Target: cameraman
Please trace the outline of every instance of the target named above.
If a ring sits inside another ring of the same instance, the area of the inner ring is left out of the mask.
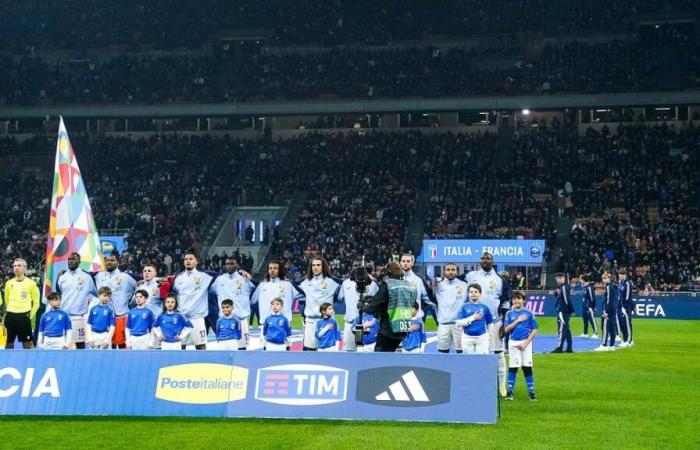
[[[346,306],[344,331],[343,336],[346,351],[353,352],[358,350],[353,332],[353,322],[359,317],[358,303],[360,299],[360,292],[369,297],[375,295],[378,290],[378,285],[373,281],[365,268],[360,263],[356,262],[351,273],[350,278],[343,281],[341,288],[338,294],[338,302],[344,302]]]
[[[403,279],[403,272],[399,263],[392,261],[385,266],[389,276],[382,282],[376,295],[368,299],[364,305],[364,310],[378,317],[380,322],[379,334],[376,343],[375,352],[395,352],[399,345],[410,330],[412,315],[412,308],[418,294],[417,289],[410,283]]]

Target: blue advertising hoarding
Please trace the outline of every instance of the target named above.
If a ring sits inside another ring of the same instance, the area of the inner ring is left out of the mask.
[[[395,354],[363,353],[180,351],[15,351],[0,352],[0,414],[51,415],[125,415],[150,416],[253,417],[389,420],[477,423],[495,423],[497,418],[496,359],[494,355]]]
[[[634,306],[631,317],[644,318],[690,320],[700,320],[700,298],[684,296],[646,296],[633,298]],[[557,315],[555,307],[556,297],[551,294],[527,294],[525,307],[531,311],[537,316],[544,316],[553,317]],[[582,312],[582,295],[572,295],[571,298],[577,315],[580,316]],[[601,305],[601,298],[598,297],[596,314],[598,318],[602,312]]]
[[[449,239],[451,240],[424,240],[421,253],[416,260],[425,264],[456,263],[478,263],[482,254],[487,252],[492,254],[496,264],[542,265],[545,248],[545,240],[519,240],[515,239],[507,240],[469,240],[465,239],[459,240]]]

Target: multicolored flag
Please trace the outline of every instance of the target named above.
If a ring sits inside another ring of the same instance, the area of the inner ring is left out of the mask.
[[[87,194],[76,158],[61,116],[57,142],[54,178],[45,266],[44,297],[56,288],[56,279],[61,271],[68,269],[68,258],[72,252],[79,253],[81,257],[81,268],[87,271],[96,272],[105,268],[100,241]]]

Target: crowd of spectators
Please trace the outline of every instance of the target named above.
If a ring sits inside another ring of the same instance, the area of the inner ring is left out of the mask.
[[[229,57],[218,55],[119,56],[105,61],[79,60],[48,63],[37,57],[0,57],[0,104],[63,103],[126,103],[221,102],[311,98],[364,98],[431,97],[462,95],[540,95],[559,93],[596,93],[652,91],[700,86],[698,56],[700,47],[692,45],[677,48],[672,61],[665,57],[669,46],[641,46],[636,42],[611,41],[599,43],[574,42],[547,45],[540,54],[521,59],[513,58],[511,68],[481,68],[479,61],[485,56],[483,52],[464,48],[415,47],[380,50],[341,48],[305,53],[269,53],[262,50]]]
[[[571,235],[571,252],[562,259],[568,271],[578,274],[591,273],[598,277],[604,271],[626,266],[635,273],[634,280],[642,287],[648,284],[665,289],[686,289],[700,278],[700,254],[698,245],[700,224],[697,194],[698,152],[700,148],[700,130],[692,127],[677,129],[673,126],[636,124],[622,125],[614,131],[604,127],[597,131],[590,127],[581,137],[575,128],[556,126],[540,126],[516,134],[514,155],[521,170],[531,169],[534,188],[561,192],[569,201],[562,206],[563,214],[576,219]]]

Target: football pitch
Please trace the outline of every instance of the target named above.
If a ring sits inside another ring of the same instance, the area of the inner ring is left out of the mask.
[[[261,419],[132,418],[122,417],[0,417],[0,448],[122,448],[126,446],[141,448],[214,448],[240,446],[247,449],[266,448],[391,448],[700,448],[700,436],[697,432],[700,415],[700,389],[697,384],[700,373],[700,360],[694,347],[700,339],[700,321],[644,320],[635,320],[635,347],[614,352],[535,355],[535,381],[539,402],[528,402],[522,372],[518,373],[514,402],[501,402],[501,417],[496,425]],[[541,333],[554,335],[556,323],[553,318],[538,318]],[[580,318],[572,318],[573,332],[576,336],[581,330]]]

